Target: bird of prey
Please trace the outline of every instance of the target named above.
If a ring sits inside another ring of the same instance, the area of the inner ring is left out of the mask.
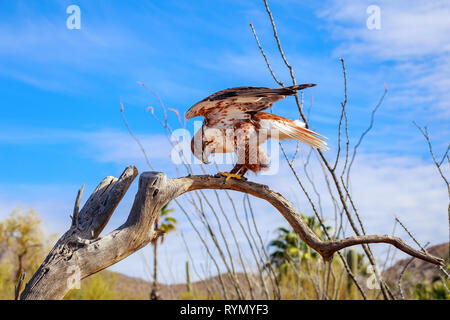
[[[298,119],[294,121],[286,118],[262,111],[272,106],[273,103],[295,94],[299,90],[315,86],[315,84],[303,84],[273,89],[264,87],[238,87],[222,90],[211,95],[192,106],[185,115],[186,119],[190,119],[199,116],[205,117],[202,127],[194,136],[191,142],[191,150],[195,157],[204,163],[208,163],[208,157],[214,153],[228,153],[235,152],[237,156],[237,163],[230,172],[220,172],[218,173],[229,178],[243,179],[244,174],[249,170],[255,173],[268,168],[269,159],[260,145],[270,138],[279,140],[294,139],[320,149],[327,149],[326,144],[320,137],[324,137],[306,128],[304,123]]]

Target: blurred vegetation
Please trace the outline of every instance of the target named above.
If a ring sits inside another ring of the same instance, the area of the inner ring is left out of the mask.
[[[208,298],[202,291],[196,290],[192,290],[190,291],[182,292],[179,297],[182,300],[207,300]],[[220,299],[220,295],[217,295],[217,299]]]
[[[431,284],[426,285],[419,283],[415,285],[415,288],[412,299],[425,300],[450,300],[450,294],[444,286],[440,278],[434,278]],[[445,283],[448,289],[450,284],[450,280],[446,280]]]
[[[63,299],[66,300],[116,300],[122,298],[126,298],[128,297],[123,297],[117,292],[115,288],[116,280],[116,274],[107,274],[100,272],[89,277],[83,280],[80,285],[80,289],[73,289],[69,291]]]
[[[277,270],[280,276],[284,274],[287,274],[292,267],[296,267],[308,261],[315,261],[318,257],[318,253],[313,250],[303,241],[301,239],[295,231],[281,227],[277,229],[278,237],[270,242],[268,246],[271,251],[270,258],[270,262]],[[320,224],[316,217],[312,216],[310,217],[302,215],[301,216],[308,226],[319,238],[324,239],[324,233],[320,226]],[[326,227],[327,231],[331,229],[331,227]]]
[[[308,246],[299,236],[295,231],[281,227],[277,229],[277,236],[274,240],[270,241],[268,247],[270,251],[270,263],[276,270],[280,283],[283,299],[322,299],[326,297],[334,299],[358,299],[353,282],[347,275],[342,262],[336,259],[329,263],[324,263],[319,254]],[[354,248],[343,251],[344,256],[353,273],[365,276],[366,274],[367,263],[364,254],[358,253]],[[317,218],[313,216],[306,216],[302,215],[302,218],[316,235],[323,240],[325,240],[325,235]],[[325,226],[327,231],[331,230],[331,227]]]
[[[42,262],[44,257],[50,251],[50,243],[55,239],[54,235],[50,237],[46,236],[42,228],[42,222],[38,215],[32,208],[25,210],[18,208],[13,211],[7,218],[0,222],[0,299],[14,299],[14,287],[23,273],[25,273],[25,282],[29,280]]]

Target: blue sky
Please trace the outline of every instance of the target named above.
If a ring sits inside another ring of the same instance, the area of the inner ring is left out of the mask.
[[[137,146],[127,132],[121,118],[119,101],[123,101],[129,123],[143,142],[155,167],[173,177],[178,173],[167,163],[170,150],[161,128],[145,109],[152,105],[158,111],[156,98],[135,82],[142,81],[159,94],[166,106],[184,112],[194,103],[223,88],[243,85],[258,86],[276,86],[266,68],[249,27],[251,21],[277,75],[287,84],[290,76],[283,66],[262,1],[55,1],[14,1],[3,2],[0,12],[0,93],[3,101],[0,110],[0,164],[4,171],[0,184],[0,219],[17,206],[32,206],[39,211],[50,231],[63,232],[68,225],[68,217],[78,188],[86,183],[86,193],[108,174],[118,176],[126,165],[135,164],[141,172],[148,169]],[[318,83],[317,87],[305,92],[306,107],[312,100],[311,123],[317,131],[329,137],[332,156],[336,145],[336,129],[343,93],[343,78],[339,57],[345,58],[348,81],[348,102],[351,139],[353,143],[368,124],[371,111],[387,85],[389,92],[376,117],[376,125],[363,144],[355,173],[364,189],[371,180],[370,192],[359,189],[361,205],[368,213],[366,218],[377,232],[390,233],[393,214],[403,215],[423,240],[435,243],[447,240],[445,187],[431,165],[425,142],[411,121],[428,124],[437,154],[444,152],[449,140],[450,6],[447,1],[336,1],[286,1],[269,1],[287,57],[295,70],[298,83]],[[81,30],[66,29],[66,7],[76,3],[81,9]],[[368,30],[366,8],[373,3],[381,8],[381,30]],[[287,117],[298,117],[293,98],[276,104],[274,112]],[[130,258],[118,265],[118,270],[134,275],[142,275],[141,261]],[[111,228],[123,222],[132,199],[132,194],[126,197],[111,221]],[[254,178],[283,189],[282,176],[277,179]],[[262,219],[270,221],[273,211],[261,205]],[[376,199],[386,194],[389,198],[381,205]],[[299,190],[285,190],[295,199]],[[172,127],[177,128],[176,117],[170,116]],[[195,237],[186,227],[186,235]]]

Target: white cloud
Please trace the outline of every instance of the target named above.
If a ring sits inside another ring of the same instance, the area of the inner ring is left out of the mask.
[[[62,129],[30,128],[23,129],[17,127],[6,130],[4,134],[0,134],[0,143],[9,144],[81,144],[81,146],[76,147],[81,156],[90,158],[100,162],[113,162],[121,164],[138,160],[142,160],[143,155],[141,150],[128,132],[112,129],[108,129],[93,131],[83,131]],[[135,133],[148,153],[149,159],[166,159],[171,150],[171,146],[164,135],[160,134],[143,134]]]
[[[102,162],[127,163],[132,163],[143,158],[143,153],[137,144],[127,132],[105,130],[101,131],[82,134],[79,137],[87,147],[82,155],[92,158],[97,161]],[[160,134],[138,134],[139,139],[145,149],[150,160],[166,160],[172,148],[164,135]]]
[[[336,54],[359,60],[363,63],[369,63],[373,61],[387,63],[389,71],[390,88],[396,91],[394,102],[402,102],[410,107],[417,106],[422,110],[437,111],[432,117],[450,117],[450,103],[449,83],[450,57],[450,2],[438,0],[426,1],[421,0],[411,1],[382,1],[376,3],[381,9],[381,30],[369,30],[366,26],[367,13],[366,8],[374,3],[370,1],[331,1],[327,3],[327,8],[319,12],[319,16],[329,21],[328,29],[333,37],[342,42],[336,49]]]
[[[417,1],[378,1],[376,5],[380,6],[381,18],[381,30],[369,30],[366,26],[366,20],[369,16],[366,12],[367,7],[373,3],[369,1],[361,1],[357,3],[353,1],[331,1],[328,9],[323,11],[320,15],[329,19],[333,24],[330,29],[334,36],[345,41],[339,49],[344,53],[362,53],[387,59],[408,59],[412,57],[441,54],[450,51],[450,21],[448,17],[450,13],[450,4],[446,1],[435,0],[429,1],[415,0]]]

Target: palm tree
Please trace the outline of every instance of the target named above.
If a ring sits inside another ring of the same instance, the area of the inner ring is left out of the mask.
[[[278,233],[278,237],[270,242],[268,246],[272,249],[272,253],[270,255],[270,263],[276,267],[279,270],[280,274],[284,274],[288,271],[291,264],[295,266],[307,259],[315,259],[318,257],[317,252],[311,250],[308,246],[299,236],[295,231],[281,227],[277,229]],[[324,239],[324,233],[317,218],[314,216],[307,216],[301,215],[303,219],[308,226],[319,238]],[[325,227],[328,230],[332,227]]]
[[[300,255],[300,240],[295,232],[294,232],[282,227],[277,229],[278,233],[278,237],[270,242],[268,246],[273,250],[270,256],[270,263],[276,267],[281,273],[285,273],[289,268],[290,263],[296,264]]]
[[[172,208],[168,208],[169,204],[162,207],[159,215],[156,219],[155,224],[155,228],[165,232],[160,238],[161,240],[161,245],[164,241],[164,238],[166,234],[172,231],[175,231],[176,229],[177,220],[169,215],[169,213],[176,211]],[[154,264],[153,283],[152,290],[150,296],[151,300],[159,300],[160,298],[158,280],[157,282],[158,270],[158,237],[152,242],[154,250]]]

